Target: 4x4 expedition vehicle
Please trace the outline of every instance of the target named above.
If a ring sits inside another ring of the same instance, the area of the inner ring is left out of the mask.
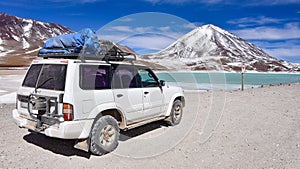
[[[17,99],[16,108],[12,112],[15,123],[20,127],[52,137],[67,139],[77,139],[76,148],[87,150],[95,154],[100,155],[113,151],[118,146],[119,131],[129,129],[155,121],[160,120],[165,120],[171,125],[175,125],[179,123],[182,117],[182,113],[185,102],[182,88],[167,85],[155,75],[151,69],[145,66],[136,65],[131,62],[127,63],[123,61],[122,57],[106,57],[106,61],[92,60],[84,60],[68,56],[67,58],[65,54],[50,53],[40,55],[45,59],[34,60],[29,68],[22,84],[17,93]]]

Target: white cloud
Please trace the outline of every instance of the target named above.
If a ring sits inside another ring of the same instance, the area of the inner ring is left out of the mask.
[[[154,32],[154,28],[152,26],[146,27],[148,26],[144,27],[140,27],[126,26],[112,26],[105,29],[109,29],[111,31],[115,32],[115,34],[122,33],[130,33],[137,34],[149,32]]]
[[[154,32],[154,28],[151,26],[148,26],[144,27],[137,27],[133,28],[134,32],[138,34],[142,33],[153,32]]]
[[[299,60],[300,62],[300,40],[286,40],[282,41],[253,41],[251,42],[257,46],[259,46],[270,55],[280,59],[293,61],[294,60]]]
[[[133,31],[132,27],[128,26],[113,26],[108,29],[111,29],[111,31],[115,31],[126,32],[133,32]]]
[[[192,28],[187,28],[187,25],[193,25],[191,24],[184,24],[173,26],[144,26],[133,26],[134,24],[130,25],[132,26],[126,25],[108,25],[102,28],[97,31],[98,36],[102,39],[104,39],[118,42],[128,38],[129,37],[131,37],[144,34],[158,34],[166,36],[171,37],[174,39],[178,39],[179,38],[188,32],[192,30]]]
[[[176,4],[196,3],[198,3],[211,5],[218,4],[222,5],[227,4],[235,5],[254,6],[258,6],[262,5],[267,6],[277,5],[296,4],[300,4],[300,1],[298,0],[249,0],[241,3],[241,1],[235,0],[145,0],[143,1],[149,2],[153,4]]]
[[[272,56],[274,56],[278,58],[283,57],[300,57],[300,46],[292,46],[294,47],[284,48],[269,49],[265,49],[266,52]]]
[[[261,16],[257,17],[247,17],[231,20],[227,22],[231,24],[236,24],[241,27],[255,26],[268,24],[272,23],[273,24],[277,24],[283,21],[283,19],[271,18],[272,17]]]
[[[95,3],[93,2],[104,1],[102,0],[47,0],[50,2],[63,2],[78,3]]]
[[[144,1],[149,2],[155,4],[161,2],[161,0],[146,0]]]
[[[193,29],[196,26],[190,27],[194,24],[187,21],[183,19],[173,15],[161,13],[152,13],[140,13],[132,15],[127,16],[116,20],[104,26],[97,31],[98,36],[102,39],[109,40],[121,43],[126,45],[132,48],[137,48],[143,50],[143,48],[148,49],[164,49],[168,45],[176,40]]]
[[[300,4],[300,1],[298,0],[250,0],[252,1],[247,1],[249,2],[245,4],[256,6],[263,5],[269,6],[272,5],[279,5],[294,4]]]
[[[162,35],[156,34],[158,35],[150,34],[144,34],[144,35],[129,37],[128,38],[121,41],[120,43],[124,45],[130,46],[132,48],[153,49],[151,50],[161,50],[165,48],[176,40],[174,38]]]
[[[158,29],[162,31],[170,31],[172,29],[168,26],[163,26],[165,27],[159,27]]]
[[[135,20],[136,19],[128,17],[124,17],[120,19],[119,20],[119,21],[124,22],[131,22]]]
[[[274,27],[267,27],[265,26],[253,28],[249,28],[237,30],[232,30],[230,31],[245,39],[252,40],[277,40],[292,39],[296,39],[300,38],[300,29],[298,24],[296,23],[289,23],[284,26],[285,27],[280,28]]]
[[[223,2],[223,3],[227,2],[223,0],[145,0],[143,1],[149,2],[153,4],[167,3],[168,4],[182,4],[195,2],[196,3],[214,4]]]
[[[183,25],[184,28],[195,29],[197,26],[195,24],[191,23],[188,23]]]

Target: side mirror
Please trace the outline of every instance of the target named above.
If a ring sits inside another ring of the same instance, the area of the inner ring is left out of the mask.
[[[165,81],[163,80],[159,80],[159,85],[161,86],[165,86]]]

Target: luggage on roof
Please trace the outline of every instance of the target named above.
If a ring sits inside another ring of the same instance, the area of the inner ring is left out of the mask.
[[[43,49],[39,50],[38,57],[49,58],[66,58],[73,59],[90,60],[88,59],[97,60],[104,60],[108,61],[112,60],[117,61],[121,61],[127,59],[132,60],[136,60],[135,52],[129,48],[115,43],[110,41],[104,40],[99,40],[96,34],[90,29],[85,29],[77,33],[65,34],[53,37],[47,40],[44,45]],[[123,56],[134,56],[132,57],[126,58]]]

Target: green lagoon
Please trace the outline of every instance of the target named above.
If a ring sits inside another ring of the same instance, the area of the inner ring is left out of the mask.
[[[164,80],[168,83],[173,85],[177,85],[183,87],[184,89],[199,90],[237,90],[241,88],[241,73],[229,73],[215,72],[211,73],[201,72],[158,72],[157,74],[160,79]],[[245,81],[245,88],[252,88],[265,86],[270,85],[278,85],[285,84],[300,83],[300,74],[292,73],[250,73],[244,73]]]

